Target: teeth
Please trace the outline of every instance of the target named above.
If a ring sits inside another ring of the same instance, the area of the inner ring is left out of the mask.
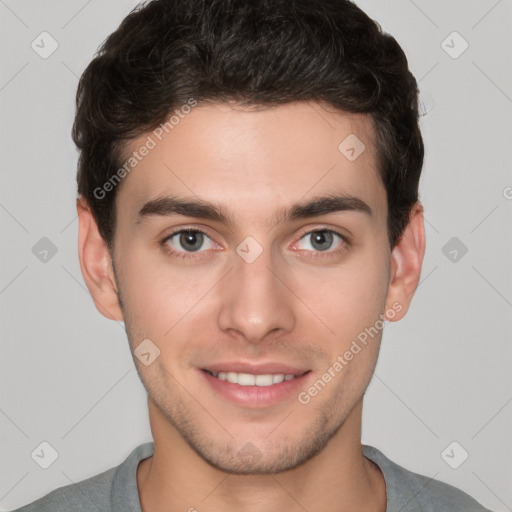
[[[284,375],[282,374],[277,374],[272,376],[272,380],[274,384],[277,383],[281,383],[284,379]]]
[[[241,374],[237,374],[237,376],[238,384],[244,386],[254,386],[256,383],[256,379],[255,375],[250,374],[246,374],[240,373]]]
[[[221,380],[226,380],[229,382],[244,386],[269,386],[283,382],[284,380],[289,381],[296,377],[292,374],[274,374],[256,375],[243,373],[227,372],[208,372]]]

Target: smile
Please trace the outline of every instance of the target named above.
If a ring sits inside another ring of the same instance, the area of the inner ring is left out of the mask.
[[[310,370],[304,371],[297,368],[286,368],[294,373],[283,373],[282,365],[274,365],[282,367],[260,369],[260,373],[252,373],[229,371],[219,371],[223,368],[219,367],[209,369],[197,369],[202,381],[213,395],[236,405],[248,408],[257,409],[273,406],[285,401],[293,401],[299,391],[306,386],[314,377],[314,373]],[[248,371],[258,371],[253,368]],[[272,373],[280,370],[282,373]]]
[[[256,375],[247,373],[225,372],[211,372],[207,370],[203,370],[211,375],[221,380],[242,386],[270,386],[294,379],[299,377],[292,374],[264,374]]]

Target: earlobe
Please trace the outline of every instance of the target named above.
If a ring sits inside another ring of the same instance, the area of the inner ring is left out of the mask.
[[[421,203],[417,202],[412,209],[409,217],[409,221],[399,241],[392,250],[391,257],[391,273],[386,305],[386,311],[391,309],[400,311],[387,320],[396,321],[404,317],[407,312],[419,282],[425,249],[425,236],[423,210]],[[399,309],[397,304],[401,306]]]
[[[123,317],[117,294],[117,288],[113,273],[111,257],[106,243],[99,233],[96,222],[85,199],[81,197],[76,202],[79,224],[78,251],[82,275],[94,301],[96,307],[101,314],[107,318],[118,321],[122,321]]]

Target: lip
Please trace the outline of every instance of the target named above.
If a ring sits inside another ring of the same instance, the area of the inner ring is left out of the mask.
[[[307,384],[314,372],[305,370],[300,376],[293,379],[269,386],[243,386],[219,379],[208,373],[203,369],[198,369],[199,377],[202,378],[206,385],[217,395],[233,404],[247,408],[254,409],[259,409],[272,406],[291,399],[295,400],[301,388],[305,388]],[[236,371],[237,373],[249,373],[258,374],[273,373],[296,374],[297,368],[293,368],[280,365],[273,366],[269,365],[257,367],[257,371],[248,371],[247,365],[243,370]],[[208,371],[222,371],[225,366],[218,370],[210,370],[208,367]],[[270,371],[269,368],[277,368],[279,369]],[[237,369],[241,366],[235,366]],[[217,367],[212,365],[211,368]]]
[[[226,372],[244,373],[256,375],[273,374],[286,374],[301,375],[310,370],[310,368],[302,367],[291,367],[293,366],[277,363],[267,363],[255,364],[240,362],[233,362],[217,363],[202,367],[203,370],[207,370],[213,373]]]

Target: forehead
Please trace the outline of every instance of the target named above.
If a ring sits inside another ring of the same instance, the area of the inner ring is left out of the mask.
[[[272,107],[245,107],[235,104],[200,104],[168,123],[131,141],[124,151],[123,162],[133,164],[123,181],[116,199],[118,211],[133,218],[147,201],[166,195],[199,198],[209,202],[226,204],[237,218],[259,218],[301,200],[328,192],[355,196],[372,205],[372,209],[377,216],[386,216],[386,194],[377,170],[374,127],[371,118],[365,115],[344,113],[316,102],[297,102]]]

